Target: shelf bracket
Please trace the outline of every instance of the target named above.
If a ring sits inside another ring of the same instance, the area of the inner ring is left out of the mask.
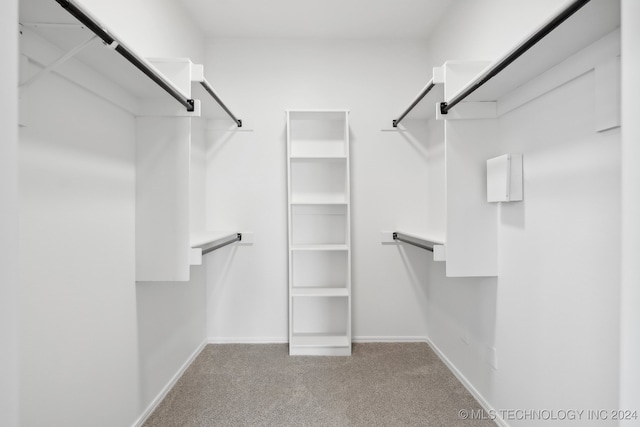
[[[98,38],[95,34],[92,37],[70,50],[66,53],[61,56],[50,64],[46,66],[41,70],[18,87],[26,89],[59,66],[67,61],[72,58],[88,46]]]

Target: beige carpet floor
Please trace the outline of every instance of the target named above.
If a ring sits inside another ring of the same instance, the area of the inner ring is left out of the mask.
[[[495,426],[489,420],[464,420],[459,417],[460,410],[480,410],[478,403],[425,343],[373,343],[369,344],[354,344],[352,357],[325,357],[289,356],[287,344],[227,345],[208,345],[196,359],[143,426],[365,426]]]

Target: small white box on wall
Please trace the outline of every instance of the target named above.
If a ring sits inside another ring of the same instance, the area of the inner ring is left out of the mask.
[[[487,202],[502,202],[519,201],[523,200],[523,178],[522,155],[516,154],[507,154],[487,160]]]

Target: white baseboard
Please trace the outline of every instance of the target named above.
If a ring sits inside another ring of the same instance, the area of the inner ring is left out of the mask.
[[[471,383],[455,366],[433,342],[427,338],[426,342],[441,360],[449,369],[478,402],[479,402],[486,414],[494,414],[495,416],[494,422],[501,427],[510,427],[506,422],[484,397]]]
[[[187,369],[193,362],[206,346],[207,342],[205,339],[189,357],[176,373],[148,406],[138,419],[133,425],[133,427],[138,427],[142,426],[164,398],[174,386]]]
[[[206,339],[208,344],[279,344],[288,343],[288,337],[210,337]]]
[[[288,337],[209,337],[206,343],[213,344],[261,344],[288,343]],[[364,343],[387,342],[391,343],[396,342],[427,342],[427,337],[423,336],[357,336],[352,338],[352,342],[357,343]]]
[[[355,343],[373,343],[380,342],[384,343],[419,342],[427,342],[427,337],[423,336],[356,336],[351,339]]]

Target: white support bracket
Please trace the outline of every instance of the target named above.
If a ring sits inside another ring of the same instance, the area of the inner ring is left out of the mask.
[[[37,81],[62,64],[72,58],[88,46],[95,40],[99,37],[94,34],[92,37],[75,47],[52,62],[26,81],[20,86],[21,89],[25,89],[29,87]]]

